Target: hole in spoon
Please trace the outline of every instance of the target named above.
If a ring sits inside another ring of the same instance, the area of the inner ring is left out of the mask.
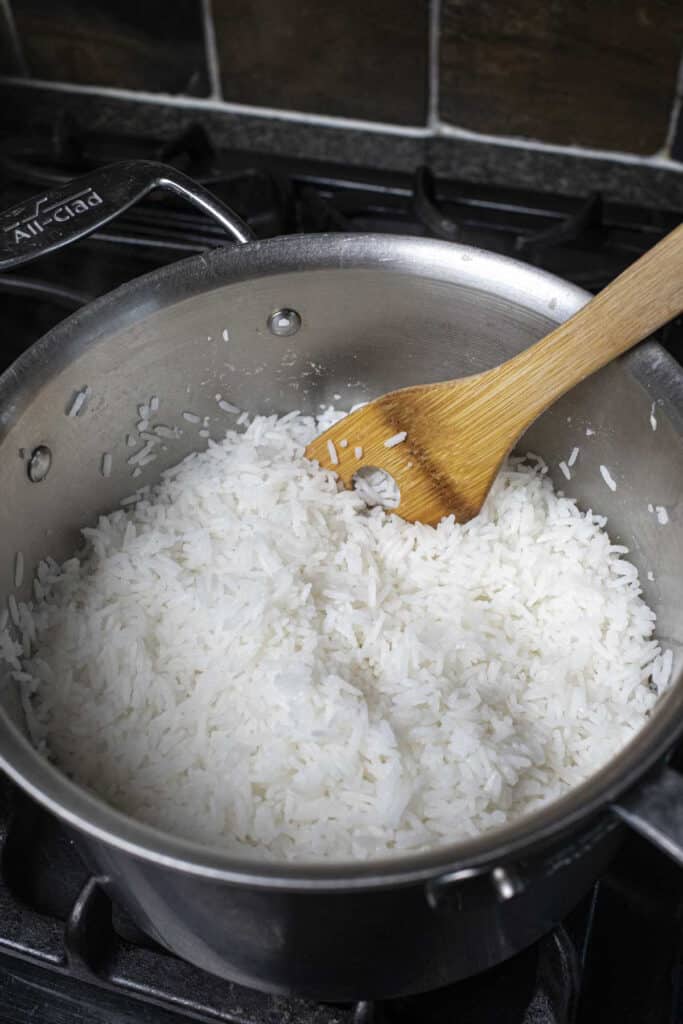
[[[361,498],[369,507],[380,506],[386,509],[395,509],[400,503],[400,489],[395,479],[386,470],[372,466],[363,466],[354,474],[352,481],[354,488]]]

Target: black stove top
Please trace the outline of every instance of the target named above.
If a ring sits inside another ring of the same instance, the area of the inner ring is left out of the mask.
[[[214,978],[153,944],[102,892],[86,870],[70,837],[59,823],[0,776],[0,1022],[54,1024],[180,1024],[189,1020],[254,1024],[512,1024],[678,1024],[683,1021],[683,873],[637,837],[629,837],[611,869],[561,927],[524,952],[484,974],[439,991],[396,1001],[334,1005],[266,995]],[[604,202],[599,194],[571,197],[434,178],[426,167],[411,176],[237,152],[216,152],[204,130],[194,126],[167,143],[83,132],[72,119],[62,118],[49,141],[26,137],[6,140],[0,163],[0,201],[5,206],[113,160],[139,156],[171,162],[204,183],[239,213],[261,237],[300,231],[374,231],[431,236],[477,245],[533,263],[596,291],[683,219],[683,213]],[[0,370],[56,322],[83,303],[140,274],[226,241],[216,225],[185,207],[152,197],[90,238],[18,272],[0,276],[3,316]],[[662,343],[683,363],[683,319],[661,332]]]

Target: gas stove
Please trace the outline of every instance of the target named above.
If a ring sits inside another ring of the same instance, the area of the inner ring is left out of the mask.
[[[683,1021],[683,873],[640,839],[629,837],[612,867],[561,926],[518,956],[479,976],[435,992],[398,1000],[336,1005],[268,995],[215,978],[173,956],[150,940],[109,900],[88,873],[64,827],[7,781],[0,777],[0,1021],[178,1024],[189,1021],[249,1024],[537,1024],[676,1024]],[[572,197],[437,178],[424,166],[411,175],[216,149],[204,129],[195,125],[166,143],[85,132],[65,116],[47,142],[24,136],[6,140],[0,163],[0,202],[6,206],[111,161],[139,157],[172,163],[210,188],[248,222],[260,238],[292,232],[367,231],[430,236],[474,245],[525,260],[596,292],[683,219],[682,213],[604,201],[599,194]],[[4,312],[0,370],[59,320],[84,303],[149,270],[226,242],[218,226],[168,199],[151,197],[94,235],[19,272],[0,276]],[[683,319],[661,331],[661,342],[683,362]]]

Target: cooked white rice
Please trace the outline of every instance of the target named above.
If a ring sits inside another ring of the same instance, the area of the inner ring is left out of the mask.
[[[18,551],[15,556],[14,586],[18,589],[22,587],[24,576],[24,557],[22,551]]]
[[[604,481],[607,485],[612,491],[616,491],[617,487],[616,483],[613,478],[608,468],[603,465],[599,465],[600,473]]]
[[[407,436],[407,431],[404,430],[396,433],[384,441],[384,447],[388,448],[392,448],[404,442]]]
[[[88,385],[75,394],[67,412],[67,417],[72,418],[81,415],[84,410],[91,391]]]
[[[69,774],[133,816],[184,836],[263,857],[288,859],[367,858],[454,841],[494,828],[561,795],[603,765],[638,730],[670,676],[671,659],[652,638],[655,616],[642,600],[636,570],[603,530],[606,521],[556,494],[543,470],[512,459],[501,473],[480,517],[461,527],[448,517],[434,529],[366,508],[356,493],[338,490],[336,478],[303,458],[304,445],[319,431],[314,419],[261,417],[175,467],[152,494],[109,515],[85,533],[85,550],[64,564],[43,563],[38,571],[32,610],[9,597],[10,616],[20,630],[0,633],[0,653],[11,665],[23,691],[34,739]]]
[[[223,399],[218,399],[217,401],[219,406],[222,410],[226,412],[235,414],[239,414],[241,411],[238,407],[231,403]]]

